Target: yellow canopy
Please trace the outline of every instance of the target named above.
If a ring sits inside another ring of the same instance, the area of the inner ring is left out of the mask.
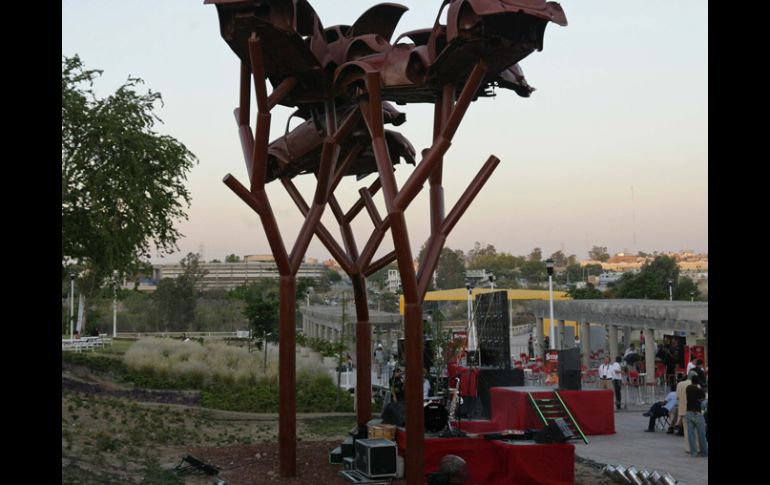
[[[545,290],[507,289],[502,288],[493,290],[489,288],[472,288],[472,296],[474,300],[477,295],[494,291],[507,291],[509,300],[549,300],[549,292]],[[423,301],[466,301],[468,297],[468,291],[465,287],[456,289],[432,291],[427,293]],[[566,292],[560,291],[554,291],[553,296],[554,300],[565,300],[570,299]],[[400,294],[400,314],[404,315],[404,296]]]

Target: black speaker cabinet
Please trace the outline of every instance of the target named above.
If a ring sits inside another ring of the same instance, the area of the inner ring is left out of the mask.
[[[558,443],[563,443],[574,437],[574,435],[566,423],[563,418],[557,418],[551,422],[542,430],[535,435],[534,440],[537,443],[543,444]]]
[[[578,348],[563,349],[559,351],[558,362],[558,368],[559,388],[566,390],[581,390],[580,352]]]
[[[507,369],[511,369],[510,342],[510,326],[508,306],[507,291],[504,290],[481,294],[477,297],[476,314],[476,322],[481,361],[481,366]]]
[[[434,348],[432,339],[426,338],[423,342],[423,368],[430,369],[433,365],[433,356]],[[398,354],[397,359],[401,365],[405,365],[406,360],[405,355],[405,338],[399,338],[397,342]]]
[[[491,416],[491,407],[490,388],[496,387],[524,386],[524,373],[522,369],[481,368],[477,380],[477,392],[482,404],[482,413],[488,420]]]
[[[392,477],[396,475],[397,469],[397,451],[395,442],[383,439],[365,439],[356,441],[355,469],[369,478],[375,478]]]

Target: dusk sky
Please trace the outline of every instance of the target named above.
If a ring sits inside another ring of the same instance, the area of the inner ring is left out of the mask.
[[[701,0],[664,1],[568,0],[561,1],[569,26],[547,25],[543,52],[535,52],[520,63],[529,84],[537,88],[529,99],[500,89],[497,97],[480,99],[472,104],[445,159],[444,182],[447,212],[491,153],[502,159],[499,167],[446,241],[449,247],[466,251],[477,241],[518,256],[540,246],[546,256],[560,249],[583,260],[592,246],[606,246],[610,252],[708,250],[708,2]],[[229,172],[246,185],[248,180],[233,113],[238,101],[239,61],[220,36],[216,8],[199,0],[62,0],[62,56],[79,55],[87,69],[105,70],[94,86],[98,96],[110,94],[131,75],[145,80],[145,88],[162,93],[164,105],[155,110],[164,123],[156,126],[157,131],[176,137],[200,159],[187,179],[192,198],[189,220],[178,223],[182,234],[178,253],[151,259],[154,263],[179,261],[187,252],[201,252],[205,261],[231,254],[266,254],[270,251],[258,217],[221,182]],[[419,151],[429,146],[432,129],[432,106],[424,104],[398,107],[407,114],[407,122],[398,128]],[[310,0],[325,26],[353,23],[374,1]],[[291,247],[303,219],[278,182],[267,186],[287,247]],[[441,0],[401,0],[410,10],[404,14],[392,40],[405,31],[433,26]],[[406,212],[414,255],[429,235],[427,186]],[[354,202],[359,187],[370,185],[375,174],[359,182],[348,176],[336,192],[344,209]],[[273,111],[271,141],[283,134],[290,109],[279,107]],[[372,226],[364,213],[355,227],[361,249]],[[329,258],[327,250],[314,238],[307,252],[308,257]],[[308,200],[312,197],[312,175],[294,179]],[[395,178],[402,184],[414,167],[398,164]],[[323,221],[333,234],[340,234],[328,209]],[[389,234],[377,255],[392,250]]]

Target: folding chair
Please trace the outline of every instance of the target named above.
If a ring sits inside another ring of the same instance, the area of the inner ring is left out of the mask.
[[[655,422],[655,428],[656,430],[665,431],[671,426],[671,421],[668,414],[667,414],[657,418]]]

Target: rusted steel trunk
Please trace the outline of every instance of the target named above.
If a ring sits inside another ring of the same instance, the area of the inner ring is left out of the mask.
[[[281,404],[279,410],[279,448],[280,476],[285,477],[296,477],[296,369],[295,365],[296,325],[296,275],[281,275],[280,279],[279,340],[279,398]]]
[[[371,327],[369,319],[368,300],[366,292],[366,281],[362,274],[351,275],[354,294],[357,320],[355,333],[356,337],[357,373],[356,372],[357,425],[365,425],[371,418],[371,360],[372,356],[371,341]]]

